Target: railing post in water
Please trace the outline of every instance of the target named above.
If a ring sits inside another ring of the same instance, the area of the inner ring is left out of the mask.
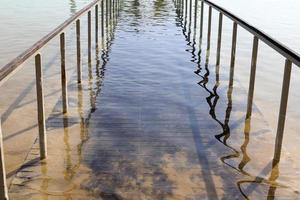
[[[102,0],[101,2],[101,36],[103,39],[104,35],[104,5]]]
[[[106,21],[105,19],[106,25],[106,30],[108,30],[108,0],[106,0],[105,7],[106,5],[106,13],[105,11],[106,15]]]
[[[203,23],[204,9],[204,1],[201,1],[201,12],[200,17],[201,15],[200,24],[200,38],[202,41],[203,33]]]
[[[192,0],[190,0],[189,9],[189,25],[190,23],[189,27],[191,25],[192,21]]]
[[[112,13],[113,23],[115,23],[115,0],[112,0]]]
[[[187,16],[187,0],[183,0],[185,1],[184,4],[184,18],[188,17]]]
[[[46,130],[45,122],[44,107],[44,103],[43,84],[43,76],[41,62],[41,55],[39,54],[38,53],[35,57],[36,80],[37,103],[38,121],[39,135],[40,155],[40,159],[45,159],[47,155],[47,149]]]
[[[6,180],[6,173],[5,166],[4,155],[3,138],[1,127],[1,117],[0,120],[0,199],[6,200],[10,199],[8,197],[8,192]]]
[[[221,13],[219,13],[219,20],[218,33],[217,48],[217,52],[216,65],[219,66],[220,64],[220,60],[221,48],[222,32],[222,28],[223,14]]]
[[[231,57],[230,72],[229,87],[232,87],[233,85],[234,68],[235,64],[235,60],[236,48],[237,32],[237,24],[235,21],[233,24],[233,29],[232,42]]]
[[[60,43],[61,61],[61,76],[62,94],[62,101],[63,113],[67,113],[68,109],[67,89],[67,82],[66,73],[65,56],[65,35],[66,34],[62,33],[60,35]]]
[[[121,4],[121,0],[118,0],[118,17],[120,14]]]
[[[291,75],[292,63],[290,60],[286,59],[285,64],[283,80],[281,97],[280,108],[278,120],[277,130],[275,146],[274,159],[275,161],[279,162],[281,153],[282,143],[284,131],[286,115],[287,107],[289,92]]]
[[[212,12],[212,8],[213,7],[209,6],[209,11],[208,22],[208,26],[207,41],[207,51],[211,50],[210,49],[211,32],[211,26]]]
[[[112,0],[109,0],[109,20],[111,24],[112,14]]]
[[[196,30],[197,24],[197,16],[198,4],[198,0],[195,0],[194,13],[194,30]]]
[[[81,83],[82,76],[81,63],[81,52],[80,35],[80,22],[79,18],[76,22],[76,36],[77,52],[77,82],[80,83]]]
[[[91,60],[91,11],[88,11],[88,61],[90,64]]]
[[[255,81],[256,73],[257,56],[258,46],[258,37],[254,36],[253,43],[252,59],[251,64],[251,68],[249,84],[248,96],[247,105],[247,110],[246,119],[250,118],[252,113],[252,108],[254,92]]]
[[[181,10],[180,15],[181,19],[183,19],[184,9],[184,0],[180,0],[181,2]]]
[[[98,17],[98,5],[99,4],[95,5],[95,41],[97,47],[98,45],[98,22],[99,24]]]

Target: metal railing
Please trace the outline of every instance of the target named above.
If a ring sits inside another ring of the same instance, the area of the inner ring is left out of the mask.
[[[247,99],[247,107],[245,125],[245,135],[249,135],[249,131],[246,127],[249,127],[252,113],[255,84],[259,40],[263,42],[283,56],[285,60],[279,112],[276,135],[274,152],[272,164],[271,178],[267,180],[261,177],[257,178],[271,185],[270,187],[269,194],[274,196],[274,192],[276,188],[277,183],[275,183],[277,176],[272,176],[275,173],[280,161],[285,123],[291,76],[291,72],[293,64],[300,68],[300,55],[262,31],[236,16],[227,10],[208,0],[174,0],[177,14],[182,23],[183,33],[187,40],[190,47],[192,47],[192,56],[195,57],[195,39],[197,24],[198,1],[201,1],[200,15],[199,20],[200,33],[199,44],[200,42],[199,58],[197,62],[199,69],[195,73],[200,74],[201,50],[204,28],[204,5],[208,6],[207,40],[206,48],[207,52],[205,64],[205,70],[208,71],[208,60],[209,58],[212,22],[212,9],[216,10],[219,15],[218,22],[217,41],[216,64],[216,84],[212,92],[206,87],[209,73],[202,76],[203,80],[199,82],[202,87],[208,91],[210,95],[207,99],[211,109],[209,113],[222,127],[223,133],[215,136],[221,142],[221,137],[225,137],[222,143],[233,150],[234,154],[229,156],[238,156],[239,154],[237,150],[227,144],[226,140],[229,138],[230,133],[230,129],[228,124],[230,116],[232,103],[231,95],[232,95],[233,80],[236,54],[237,36],[239,26],[243,28],[253,35],[251,63],[249,85]],[[212,97],[219,98],[216,92],[219,82],[219,71],[221,50],[222,38],[223,16],[227,17],[233,22],[231,51],[230,58],[230,69],[228,91],[227,95],[228,101],[228,105],[226,112],[225,122],[223,123],[217,118],[214,112],[217,100],[211,101]],[[245,157],[241,162],[239,171],[246,175],[250,175],[249,173],[245,172],[243,168],[247,163],[247,155]],[[191,15],[194,14],[194,35],[193,42],[190,41],[191,27]],[[187,16],[189,16],[189,25],[188,30],[186,30]],[[248,141],[245,139],[244,148],[246,148]],[[194,13],[192,11],[192,6],[194,6]],[[223,156],[222,160],[224,163],[225,159]],[[242,182],[238,184],[240,188]],[[191,5],[193,1],[195,5]]]
[[[281,143],[284,131],[285,122],[288,99],[292,65],[293,63],[300,68],[300,55],[298,54],[270,36],[241,19],[225,9],[208,0],[201,0],[201,16],[203,16],[204,9],[204,4],[207,4],[209,7],[209,20],[208,24],[210,25],[211,23],[212,7],[219,12],[218,38],[217,57],[217,61],[216,65],[220,65],[220,52],[221,48],[222,28],[223,15],[227,16],[227,17],[233,21],[232,45],[231,56],[231,68],[234,68],[237,35],[237,31],[238,25],[242,27],[246,30],[253,34],[253,43],[252,52],[251,69],[249,87],[248,93],[247,110],[247,119],[251,116],[252,112],[252,108],[255,84],[256,68],[257,63],[258,47],[259,41],[263,42],[282,55],[286,60],[285,62],[283,79],[281,95],[279,116],[278,118],[276,139],[275,150],[275,160],[279,161],[279,157],[281,150]],[[203,17],[199,20],[201,20],[200,32],[201,38],[203,33]]]
[[[120,8],[120,0],[95,0],[76,13],[64,22],[17,57],[0,69],[0,86],[5,82],[19,70],[23,64],[33,56],[35,57],[36,88],[37,96],[38,127],[39,135],[40,159],[45,159],[47,155],[46,122],[45,117],[44,101],[43,80],[42,59],[42,55],[38,52],[49,43],[53,39],[58,36],[60,37],[60,50],[61,72],[62,100],[62,112],[67,114],[68,110],[67,83],[66,65],[65,36],[64,30],[73,23],[75,22],[76,33],[77,79],[78,84],[80,84],[82,79],[81,48],[81,31],[80,18],[87,13],[87,19],[88,61],[90,64],[92,57],[92,40],[91,42],[92,34],[92,19],[91,10],[94,9],[95,23],[95,37],[96,49],[98,46],[99,20],[99,3],[101,8],[101,37],[103,38],[105,34],[105,29],[109,30],[109,21],[115,25],[115,19],[118,17]],[[6,181],[6,174],[4,160],[3,142],[1,126],[1,118],[0,121],[0,199],[8,200],[8,191]],[[109,37],[107,30],[106,32],[106,37]],[[104,21],[104,14],[106,15]],[[106,24],[104,29],[104,23]]]
[[[258,51],[259,40],[263,42],[282,55],[286,59],[285,62],[283,79],[281,95],[279,116],[278,119],[277,127],[276,144],[278,144],[278,140],[282,140],[284,130],[287,106],[288,100],[291,75],[292,63],[300,68],[300,55],[295,52],[270,36],[262,31],[256,28],[245,21],[236,16],[227,10],[208,0],[201,0],[200,35],[200,41],[202,40],[203,34],[204,4],[208,5],[209,9],[208,18],[208,33],[207,35],[208,45],[207,49],[209,50],[211,32],[212,8],[219,12],[218,32],[217,45],[217,52],[216,65],[219,66],[220,64],[221,43],[222,39],[222,35],[223,15],[226,16],[233,21],[232,45],[231,50],[231,65],[230,63],[231,70],[233,70],[235,61],[236,48],[237,36],[237,32],[238,26],[242,27],[253,35],[253,44],[252,51],[251,68],[249,85],[247,105],[247,119],[251,116],[252,112],[252,108],[255,84],[256,70]],[[187,7],[187,0],[176,0],[175,4],[178,8],[183,9],[184,3],[186,4],[184,7]],[[281,151],[281,145],[276,145],[276,152]],[[197,0],[195,2],[195,8],[197,4]],[[187,8],[185,8],[185,12],[187,12]],[[280,156],[280,153],[275,153]]]

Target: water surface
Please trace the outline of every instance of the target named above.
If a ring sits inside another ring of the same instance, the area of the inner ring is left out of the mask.
[[[216,67],[217,12],[213,12],[213,25],[210,51],[206,51],[207,44],[207,6],[205,10],[204,37],[200,46],[199,37],[199,19],[194,30],[194,12],[176,10],[172,1],[166,0],[149,1],[145,0],[124,1],[121,14],[114,33],[104,46],[109,46],[98,53],[91,64],[84,61],[85,81],[81,88],[76,85],[74,61],[69,61],[68,65],[71,112],[66,116],[60,116],[60,88],[53,88],[47,84],[51,92],[47,93],[48,102],[55,102],[48,107],[49,119],[49,158],[50,162],[32,166],[32,171],[25,169],[25,180],[29,171],[34,178],[30,181],[24,182],[25,188],[21,186],[18,195],[33,198],[55,196],[63,198],[75,198],[79,195],[97,199],[130,199],[133,195],[137,199],[284,199],[299,199],[299,158],[297,145],[300,139],[298,135],[299,124],[295,123],[299,116],[299,106],[295,102],[299,101],[297,70],[294,70],[287,128],[284,138],[282,155],[274,152],[276,123],[281,85],[284,59],[265,45],[261,44],[260,49],[253,116],[250,120],[245,118],[252,36],[239,28],[238,38],[237,59],[234,77],[230,77],[230,55],[232,22],[224,18],[221,59],[221,65]],[[55,48],[55,44],[51,44],[50,52],[54,54],[55,62],[51,64],[51,56],[48,60],[46,78],[54,87],[59,77],[59,70]],[[73,12],[74,4],[64,4],[64,10],[72,10],[67,12],[62,11],[61,15],[66,17]],[[70,55],[74,57],[74,37],[70,36],[68,46]],[[18,108],[22,108],[29,102],[17,103]],[[31,81],[29,73],[20,75]],[[11,113],[4,109],[6,118],[9,119]],[[29,161],[34,152],[26,156]],[[194,6],[194,0],[186,4]],[[273,159],[281,156],[280,162]],[[21,45],[27,46],[27,41]],[[5,90],[10,89],[5,85]]]

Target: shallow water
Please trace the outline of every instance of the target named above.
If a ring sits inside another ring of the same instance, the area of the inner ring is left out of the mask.
[[[51,55],[46,57],[47,103],[49,142],[49,161],[40,165],[27,166],[19,178],[25,180],[24,185],[15,180],[13,184],[19,191],[12,186],[12,190],[19,198],[46,199],[52,196],[63,199],[78,198],[88,195],[92,199],[132,199],[133,195],[137,199],[242,199],[246,197],[253,199],[299,199],[299,158],[297,145],[300,138],[296,134],[299,129],[298,124],[293,122],[299,114],[296,102],[297,96],[295,84],[298,80],[294,74],[291,103],[292,112],[289,112],[287,129],[284,140],[280,163],[274,161],[275,129],[280,92],[283,60],[264,45],[260,50],[256,95],[253,118],[245,120],[245,116],[252,37],[239,29],[238,49],[233,88],[228,88],[231,39],[231,23],[225,18],[220,69],[216,67],[216,48],[217,12],[213,12],[213,27],[210,53],[206,52],[206,31],[200,52],[199,39],[199,26],[194,32],[193,25],[193,17],[178,14],[171,1],[159,1],[136,0],[124,2],[122,11],[112,39],[109,43],[109,50],[103,50],[93,61],[90,66],[84,61],[85,81],[81,88],[77,86],[74,69],[75,61],[68,61],[70,110],[67,116],[60,116],[60,89],[57,83],[59,76],[59,66],[54,43],[44,52]],[[30,102],[34,104],[34,92],[31,96],[17,104],[20,111]],[[68,45],[70,56],[74,58],[74,36],[70,34]],[[32,75],[28,72],[17,76],[31,80]],[[9,121],[14,112],[5,111],[5,119]],[[37,152],[30,152],[25,161],[30,161]],[[11,130],[10,122],[6,122],[5,130]],[[31,181],[26,180],[28,173],[33,177]],[[8,102],[7,97],[2,97],[1,102]],[[5,91],[9,91],[8,84],[3,86]],[[267,71],[273,76],[264,76]],[[207,30],[207,19],[203,25]],[[29,104],[29,111],[35,105]],[[56,60],[52,63],[52,53]],[[63,10],[60,15],[67,15]]]
[[[88,0],[60,1],[37,1],[33,0],[19,1],[0,0],[0,24],[2,28],[0,32],[0,66],[4,65],[58,25],[64,20],[88,2]],[[294,50],[299,52],[300,40],[298,17],[298,12],[300,4],[295,0],[281,1],[278,0],[274,1],[269,0],[261,1],[257,0],[251,1],[237,1],[217,0],[216,2],[272,36],[288,46]],[[276,128],[277,118],[277,109],[274,114],[273,109],[279,107],[279,102],[283,70],[284,59],[268,47],[262,44],[260,47],[258,66],[258,72],[256,96],[257,103],[265,114],[272,127]],[[248,88],[250,53],[252,39],[250,34],[240,29],[238,34],[237,65],[241,67],[237,68],[238,78],[242,83],[245,88]],[[291,92],[288,116],[291,121],[287,125],[292,134],[287,138],[291,138],[296,134],[294,130],[300,128],[294,119],[299,119],[300,115],[300,107],[297,103],[300,99],[298,94],[300,82],[300,70],[295,66],[292,77]],[[223,42],[223,65],[228,63],[231,42],[231,23],[225,19],[224,30],[225,30]],[[217,12],[213,16],[215,24],[213,31],[217,36]],[[216,41],[216,36],[211,39]],[[287,11],[285,15],[282,10]],[[208,11],[207,8],[205,14],[207,15]]]
[[[0,23],[1,27],[0,36],[0,53],[1,51],[0,64],[1,67],[17,56],[51,31],[69,17],[89,2],[89,0],[73,0],[65,1],[55,0],[51,1],[43,0],[28,0],[20,1],[0,0]]]

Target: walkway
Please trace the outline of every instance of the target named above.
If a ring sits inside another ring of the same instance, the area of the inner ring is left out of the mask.
[[[296,199],[300,196],[294,189],[297,182],[288,182],[286,178],[293,176],[294,171],[288,167],[280,184],[276,183],[278,168],[272,166],[274,135],[258,110],[255,107],[252,121],[245,121],[246,100],[247,96],[246,90],[235,79],[234,88],[228,88],[229,66],[220,66],[220,77],[216,70],[214,53],[199,52],[198,36],[193,35],[191,30],[192,22],[186,21],[176,14],[173,2],[158,0],[153,2],[145,0],[125,1],[124,6],[111,42],[105,44],[110,49],[102,51],[92,64],[85,66],[87,77],[81,87],[77,87],[75,77],[69,84],[70,110],[67,117],[57,112],[61,106],[59,101],[47,121],[49,146],[47,163],[38,161],[38,141],[32,148],[23,167],[14,179],[10,188],[11,199],[126,199],[130,200],[151,199],[155,200],[164,199],[243,199],[247,197],[255,199],[278,198]],[[295,161],[283,159],[281,167],[289,165]]]

